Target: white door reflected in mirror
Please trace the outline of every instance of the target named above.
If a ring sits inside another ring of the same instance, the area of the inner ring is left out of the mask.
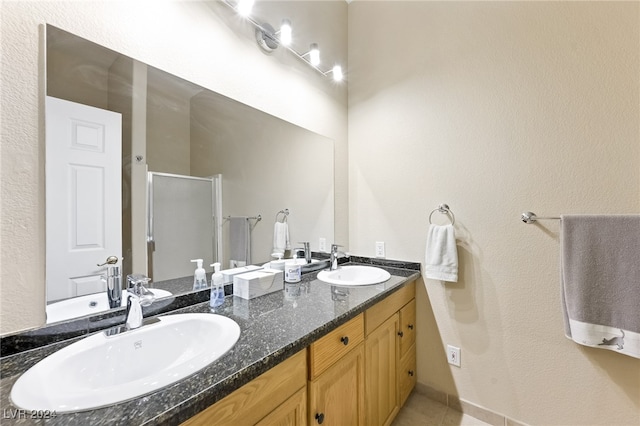
[[[101,278],[104,271],[96,266],[109,256],[122,257],[121,165],[122,114],[47,96],[46,104],[46,257],[47,301],[53,301],[105,290],[105,284]]]

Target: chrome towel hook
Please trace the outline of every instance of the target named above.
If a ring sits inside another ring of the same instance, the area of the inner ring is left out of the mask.
[[[429,223],[432,224],[432,216],[436,211],[449,217],[451,221],[451,224],[454,225],[455,223],[455,217],[453,213],[450,209],[448,205],[443,203],[444,204],[441,204],[435,209],[430,212],[429,219]]]

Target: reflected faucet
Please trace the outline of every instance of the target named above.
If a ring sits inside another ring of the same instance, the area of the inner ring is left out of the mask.
[[[119,259],[115,256],[109,256],[103,264],[98,264],[99,267],[106,265],[107,269],[106,274],[101,277],[102,281],[106,284],[106,290],[110,308],[116,308],[121,306],[122,300],[122,275],[120,267],[116,265]]]
[[[308,242],[300,242],[298,243],[303,245],[303,248],[296,248],[293,252],[297,254],[300,251],[304,250],[304,256],[306,263],[306,264],[310,264],[312,261],[311,256],[310,243]]]
[[[331,245],[330,260],[330,270],[334,270],[338,269],[338,258],[343,257],[347,257],[347,254],[343,252],[339,252],[338,249],[342,245],[333,244]]]
[[[146,289],[145,285],[151,280],[149,278],[141,274],[132,274],[127,276],[127,292],[128,290],[127,304],[125,318],[125,326],[127,330],[138,328],[142,325],[143,318],[142,307],[151,305],[154,301],[154,297],[153,293]]]

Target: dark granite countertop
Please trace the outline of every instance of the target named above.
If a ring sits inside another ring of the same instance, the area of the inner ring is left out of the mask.
[[[240,325],[241,335],[235,346],[221,358],[193,375],[151,394],[104,408],[75,413],[59,414],[54,418],[36,420],[29,418],[32,413],[19,411],[9,400],[11,387],[20,375],[39,360],[86,335],[82,334],[73,338],[13,354],[2,358],[0,388],[0,424],[102,425],[178,425],[304,348],[327,333],[349,320],[419,276],[419,264],[352,257],[352,263],[373,263],[389,271],[392,277],[383,284],[358,287],[333,287],[316,279],[316,273],[305,274],[300,285],[300,297],[289,298],[281,291],[250,300],[227,296],[223,305],[211,311],[207,302],[194,304],[167,313],[212,312],[232,318]]]

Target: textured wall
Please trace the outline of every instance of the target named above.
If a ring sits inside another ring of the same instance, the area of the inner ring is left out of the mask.
[[[42,110],[44,88],[43,77],[44,63],[43,25],[48,23],[169,72],[335,140],[337,178],[344,182],[346,178],[346,88],[322,76],[285,51],[280,50],[269,57],[256,48],[253,28],[238,18],[220,2],[152,1],[115,0],[85,2],[31,1],[2,1],[1,6],[1,131],[2,139],[1,152],[2,252],[1,256],[0,333],[6,333],[44,324],[44,143]],[[346,46],[346,2],[281,2],[280,7],[287,11],[297,7],[308,8],[325,30],[342,39],[339,45]],[[345,185],[336,191],[336,239],[346,240],[348,236],[346,212],[348,202]],[[325,52],[326,58],[347,56],[344,51]]]
[[[385,241],[388,258],[423,261],[429,212],[445,201],[455,213],[461,278],[456,285],[427,280],[418,292],[418,381],[529,424],[561,425],[628,425],[640,423],[640,360],[610,352],[582,347],[564,338],[560,299],[558,222],[549,221],[527,226],[519,221],[521,211],[531,210],[543,216],[576,213],[640,213],[640,4],[636,2],[355,2],[349,5],[349,95],[350,251],[374,256],[374,241]],[[446,343],[461,347],[462,369],[447,365],[444,350]]]

